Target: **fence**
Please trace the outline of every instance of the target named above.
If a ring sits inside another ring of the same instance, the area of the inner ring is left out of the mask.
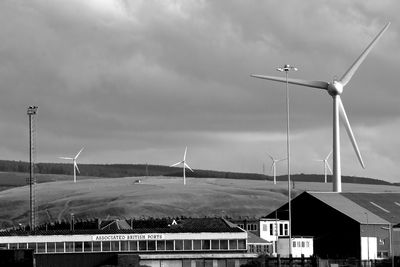
[[[372,260],[368,261],[366,260],[348,259],[321,259],[316,257],[304,258],[305,257],[297,258],[287,258],[275,257],[261,256],[257,259],[247,263],[244,267],[394,267],[400,267],[400,257],[395,257],[393,264],[391,259],[376,260]]]

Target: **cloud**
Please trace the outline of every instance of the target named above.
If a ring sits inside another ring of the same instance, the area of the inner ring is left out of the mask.
[[[285,136],[285,106],[284,85],[250,78],[251,73],[279,75],[274,68],[286,63],[294,64],[300,69],[290,77],[329,81],[342,74],[388,20],[392,20],[392,25],[370,54],[342,95],[350,121],[358,137],[368,129],[382,134],[371,137],[370,157],[378,157],[389,141],[382,127],[398,120],[399,109],[396,73],[400,62],[397,9],[399,4],[395,1],[334,1],[281,2],[271,1],[132,1],[102,0],[84,1],[51,1],[35,0],[30,2],[20,1],[3,1],[0,5],[0,89],[2,93],[0,100],[0,134],[6,141],[0,148],[0,158],[25,159],[27,148],[27,129],[26,106],[35,104],[39,106],[38,119],[38,159],[42,161],[55,161],[56,156],[77,150],[84,144],[87,162],[133,162],[145,159],[149,162],[169,163],[171,154],[179,154],[184,146],[190,146],[195,161],[200,167],[242,171],[258,171],[266,150],[281,155],[284,151],[285,143],[276,136]],[[307,157],[325,154],[329,150],[332,102],[328,94],[322,91],[290,86],[291,128],[295,147]],[[365,171],[365,176],[378,175],[390,178],[396,172]],[[303,170],[302,156],[297,156],[299,163],[293,162],[294,169],[299,172],[313,171],[313,168]],[[346,167],[346,174],[360,173],[356,167]],[[396,169],[388,159],[388,170]],[[387,148],[388,158],[395,152]]]

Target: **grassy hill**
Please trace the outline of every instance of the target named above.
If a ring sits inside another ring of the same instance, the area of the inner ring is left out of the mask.
[[[129,177],[152,176],[163,176],[176,177],[182,175],[182,169],[178,167],[170,167],[161,165],[139,164],[80,164],[79,166],[81,179],[93,177],[103,177],[108,178]],[[0,174],[0,188],[3,186],[21,185],[26,184],[26,177],[28,177],[29,167],[29,163],[21,161],[16,161],[0,160]],[[65,177],[73,174],[72,163],[39,163],[35,165],[35,171],[38,182],[46,182],[56,180],[61,180],[72,179]],[[206,177],[211,178],[239,179],[254,180],[272,180],[271,176],[255,173],[245,173],[204,170],[195,169],[195,172],[187,172],[188,177],[202,178]],[[377,179],[362,177],[342,176],[343,183],[377,184],[386,185],[391,185],[391,183]],[[324,180],[323,175],[307,174],[292,174],[292,180],[296,181],[313,182],[321,182]],[[287,180],[286,174],[276,178],[282,181]],[[9,177],[5,173],[7,172],[11,173]]]
[[[70,220],[70,214],[74,213],[76,219],[99,218],[150,217],[187,216],[197,217],[210,216],[228,216],[233,217],[244,216],[259,217],[267,214],[287,201],[287,183],[281,181],[276,185],[269,181],[256,180],[205,178],[201,179],[189,178],[185,187],[181,177],[168,177],[157,176],[141,178],[141,183],[137,183],[138,177],[112,178],[78,179],[78,183],[74,183],[69,179],[37,184],[37,202],[39,223],[54,221]],[[29,212],[29,186],[19,186],[0,192],[0,227],[16,226],[18,223],[27,224]],[[388,185],[373,185],[343,184],[343,191],[400,191],[400,187]],[[332,185],[328,183],[296,182],[292,195],[297,195],[305,190],[322,191],[332,191]]]

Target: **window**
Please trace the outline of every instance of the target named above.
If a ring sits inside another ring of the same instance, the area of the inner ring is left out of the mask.
[[[47,253],[54,253],[55,251],[55,243],[53,242],[48,242],[47,245]]]
[[[83,248],[83,244],[82,243],[84,242],[74,242],[75,244],[74,243],[75,247],[75,252],[82,252]]]
[[[279,224],[279,235],[282,236],[283,234],[283,224]]]
[[[166,240],[166,250],[174,250],[174,241],[172,240]]]
[[[274,232],[274,224],[271,223],[270,226],[269,230],[270,228],[270,236],[273,236],[274,235],[273,230]]]
[[[28,243],[28,249],[33,249],[36,253],[36,243]],[[1,245],[8,245],[6,244],[1,244],[0,246],[2,249]],[[5,248],[7,248],[6,246]]]
[[[243,229],[245,229],[244,226],[244,224],[238,224],[238,228],[239,227]]]
[[[45,243],[37,243],[37,251],[40,253],[44,253],[45,251]],[[10,247],[11,249],[11,245],[10,243]]]
[[[183,250],[183,240],[175,240],[175,250]]]
[[[302,247],[305,247],[305,242],[303,240],[301,243]]]
[[[184,240],[184,250],[192,250],[192,240]]]
[[[201,250],[201,240],[193,240],[193,250]]]
[[[127,251],[128,249],[128,241],[121,241],[120,244],[120,250],[123,251]]]
[[[246,240],[245,239],[242,239],[238,240],[238,249],[246,249]]]
[[[141,251],[145,251],[147,249],[146,242],[147,241],[139,241],[139,250]]]
[[[68,252],[73,252],[74,250],[74,242],[65,242],[65,251]]]
[[[210,240],[202,240],[202,250],[209,250],[210,248]]]
[[[306,242],[306,247],[308,248],[310,244],[309,243],[311,242],[307,241]]]
[[[110,251],[110,241],[102,241],[102,251]]]
[[[229,240],[229,249],[234,250],[238,249],[237,248],[237,240]]]
[[[56,252],[62,252],[63,254],[64,250],[64,242],[59,242],[55,243],[56,245]]]
[[[153,251],[156,250],[156,241],[148,241],[148,249],[149,251]]]
[[[228,248],[228,240],[220,240],[220,249],[227,250]]]
[[[257,229],[257,224],[247,224],[247,230],[252,231],[256,231]]]
[[[219,240],[211,240],[211,245],[212,249],[218,250],[219,248]]]
[[[101,251],[101,242],[93,242],[93,251]]]
[[[27,247],[27,243],[19,243],[18,246],[19,249],[26,249]]]
[[[293,247],[296,247],[296,241],[293,241]]]
[[[91,252],[92,250],[92,245],[91,243],[93,242],[84,242],[84,243],[83,247],[85,252]]]
[[[162,251],[164,251],[166,249],[165,244],[165,240],[161,240],[163,241],[157,241],[157,250]]]
[[[136,251],[138,250],[137,241],[129,241],[129,250],[132,251]]]
[[[288,230],[288,224],[284,224],[284,235],[287,236],[289,235]]]
[[[263,224],[263,231],[267,232],[268,230],[268,225],[267,224]]]
[[[119,251],[119,241],[111,241],[111,251]]]

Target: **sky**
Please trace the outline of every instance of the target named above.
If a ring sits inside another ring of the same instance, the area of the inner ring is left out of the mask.
[[[284,84],[252,78],[249,74],[282,75],[275,69],[289,63],[299,70],[288,74],[290,78],[330,81],[341,76],[388,21],[392,23],[343,91],[342,99],[367,168],[361,169],[343,126],[341,130],[342,174],[375,178],[399,183],[400,159],[398,133],[400,129],[400,93],[397,76],[400,68],[399,19],[400,2],[395,0],[282,1],[132,0],[2,0],[0,6],[0,159],[29,161],[29,136],[27,106],[39,106],[36,118],[36,162],[64,162],[58,156],[73,156],[83,147],[78,163],[142,163],[170,165],[182,159],[184,150],[188,146],[187,162],[192,168],[261,173],[271,174],[269,154],[277,158],[286,157],[286,108]],[[323,164],[314,160],[326,158],[332,147],[332,99],[326,91],[292,85],[290,89],[291,173],[323,173]],[[286,174],[286,165],[282,162],[277,165],[277,174]]]

